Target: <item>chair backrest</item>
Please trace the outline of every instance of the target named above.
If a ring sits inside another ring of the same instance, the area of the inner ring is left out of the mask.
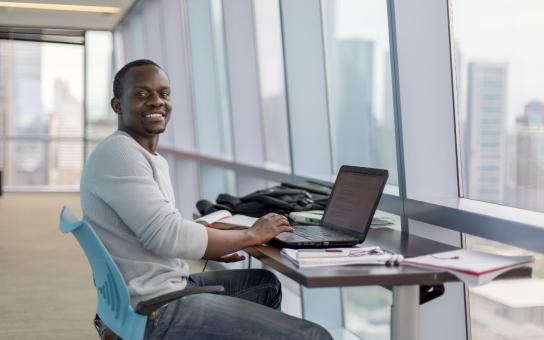
[[[138,340],[143,339],[147,320],[147,316],[142,315],[135,313],[130,303],[130,296],[125,282],[117,266],[101,241],[90,225],[86,221],[78,220],[72,212],[65,206],[62,210],[60,218],[60,228],[63,233],[72,233],[80,244],[91,266],[94,278],[94,282],[97,292],[97,313],[103,322],[114,332],[120,337],[124,339]]]

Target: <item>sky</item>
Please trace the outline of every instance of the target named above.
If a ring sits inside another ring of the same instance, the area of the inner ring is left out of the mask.
[[[544,48],[542,42],[544,35],[544,0],[450,0],[450,16],[454,46],[461,54],[462,85],[466,87],[466,71],[468,62],[479,61],[506,62],[508,66],[507,113],[506,123],[508,128],[513,128],[516,116],[522,114],[525,104],[533,99],[544,101]],[[356,38],[375,41],[376,70],[374,82],[375,112],[378,116],[382,114],[383,95],[384,67],[385,55],[389,50],[389,40],[387,22],[387,2],[380,0],[361,1],[357,0],[325,1],[324,15],[335,12],[335,34],[337,39],[345,39]]]
[[[384,105],[386,84],[385,83],[386,67],[389,67],[389,38],[387,1],[379,0],[364,1],[358,0],[339,0],[333,1],[327,0],[322,2],[323,6],[324,30],[334,30],[334,34],[335,40],[359,39],[374,42],[374,48],[373,103],[372,101],[374,115],[380,120],[384,120]],[[334,22],[335,27],[328,27],[330,22]],[[334,15],[334,19],[328,16]]]
[[[84,60],[83,55],[84,51],[83,46],[75,45],[52,43],[44,43],[42,49],[42,88],[43,102],[46,112],[50,112],[53,108],[54,102],[54,87],[55,79],[59,79],[68,84],[70,94],[80,101],[83,101],[83,66]]]
[[[472,61],[491,61],[508,62],[508,95],[507,102],[508,110],[507,127],[511,129],[515,121],[515,117],[523,112],[524,105],[535,98],[544,102],[544,48],[542,42],[544,35],[544,0],[450,0],[454,45],[461,53],[462,78],[466,80],[466,63]]]

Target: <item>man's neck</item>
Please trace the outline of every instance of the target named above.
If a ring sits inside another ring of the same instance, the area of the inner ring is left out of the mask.
[[[119,130],[124,132],[128,134],[140,145],[151,153],[155,155],[157,154],[157,150],[158,146],[159,136],[143,136],[132,131],[127,129],[119,128]]]

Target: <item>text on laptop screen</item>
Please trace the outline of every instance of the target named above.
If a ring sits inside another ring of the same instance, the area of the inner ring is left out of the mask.
[[[335,185],[334,192],[330,199],[323,221],[323,225],[333,225],[331,226],[362,232],[369,223],[373,213],[374,204],[381,193],[381,187],[384,180],[383,176],[348,172],[338,175]]]

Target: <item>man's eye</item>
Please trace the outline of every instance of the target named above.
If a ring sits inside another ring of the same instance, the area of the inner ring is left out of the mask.
[[[170,93],[168,92],[163,92],[161,95],[162,98],[168,98],[170,97]]]
[[[147,97],[148,93],[147,95],[147,92],[143,91],[138,91],[140,92],[136,92],[135,95],[136,97],[143,98]]]

